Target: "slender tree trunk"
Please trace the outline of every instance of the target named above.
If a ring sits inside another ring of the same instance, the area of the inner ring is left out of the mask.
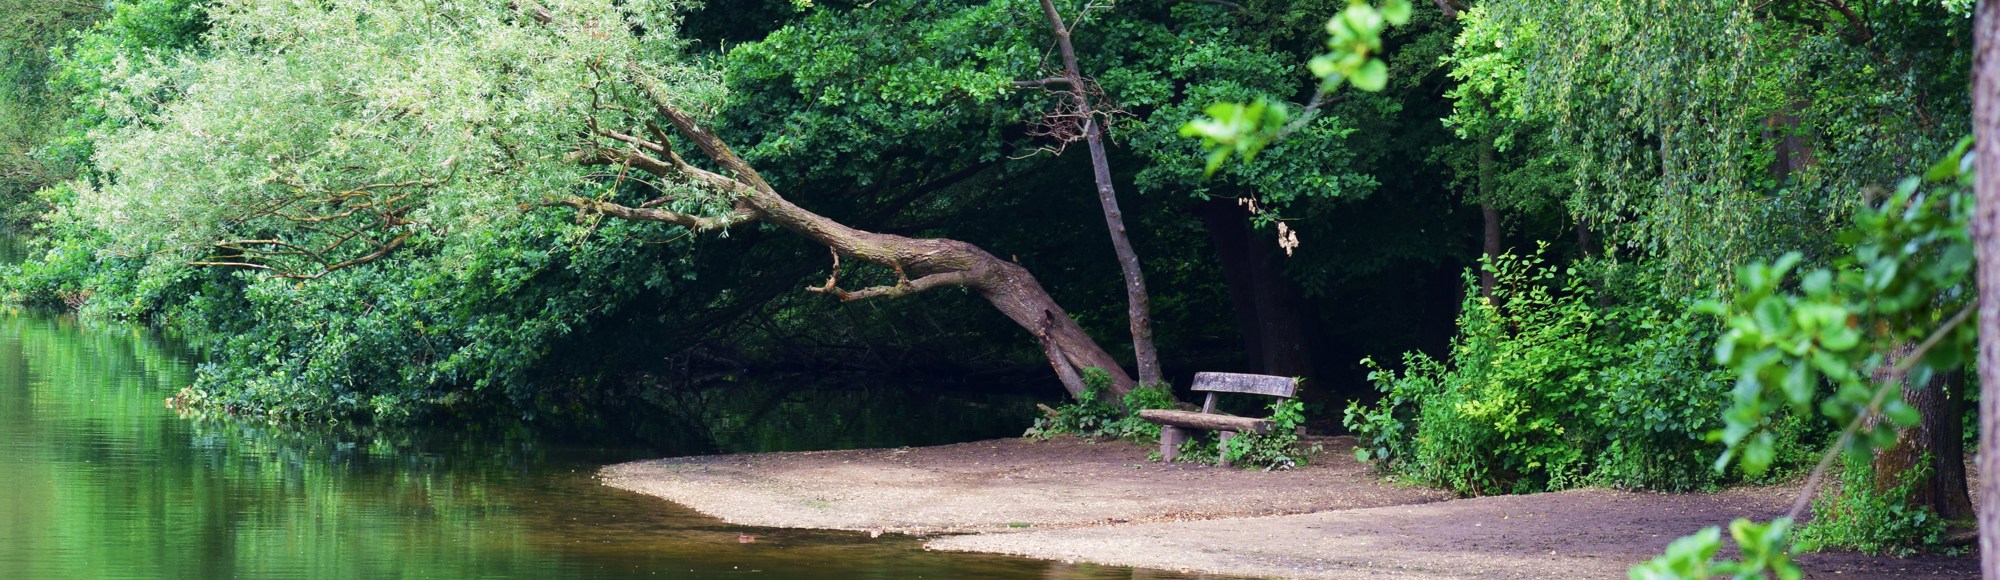
[[[1575,232],[1579,249],[1583,256],[1588,257],[1593,257],[1597,256],[1595,234],[1586,220],[1579,218],[1576,223],[1575,228]]]
[[[1482,253],[1487,263],[1482,267],[1480,280],[1482,295],[1493,301],[1496,284],[1496,275],[1491,269],[1501,250],[1501,225],[1499,213],[1493,202],[1495,174],[1494,148],[1490,140],[1483,140],[1479,145],[1477,161],[1479,203],[1484,223]]]
[[[1976,142],[1976,208],[1972,224],[1977,262],[1976,277],[1979,293],[1977,362],[1980,385],[1980,451],[1978,459],[1980,486],[1978,521],[1982,577],[1988,580],[2000,580],[2000,4],[2000,0],[1980,0],[1977,4],[1974,24],[1975,46],[1973,78],[1973,129]]]
[[[1064,66],[1065,80],[1078,113],[1083,119],[1083,129],[1094,171],[1097,192],[1112,241],[1127,286],[1128,314],[1140,384],[1157,384],[1162,378],[1150,324],[1149,299],[1140,262],[1129,240],[1112,182],[1101,126],[1092,110],[1083,78],[1072,44],[1069,30],[1051,0],[1041,0],[1041,4],[1052,28]]]

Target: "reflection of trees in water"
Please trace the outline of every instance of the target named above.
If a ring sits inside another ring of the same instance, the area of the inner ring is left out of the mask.
[[[350,425],[275,425],[240,419],[182,419],[164,407],[165,397],[190,380],[191,367],[180,348],[130,327],[83,327],[67,319],[0,316],[0,481],[0,561],[21,577],[301,577],[330,578],[519,576],[606,577],[662,571],[708,575],[755,568],[776,576],[1038,576],[1047,564],[1018,559],[924,553],[911,540],[874,541],[857,534],[764,530],[758,543],[738,544],[738,529],[646,497],[601,487],[590,475],[603,463],[674,453],[827,448],[927,443],[1016,434],[1027,421],[1028,396],[874,385],[838,386],[795,380],[732,380],[674,387],[586,422],[567,426],[515,421],[459,421],[430,428],[385,429]]]
[[[895,384],[889,378],[861,376],[832,379],[803,376],[721,377],[698,383],[654,387],[646,391],[647,412],[663,414],[704,433],[709,449],[722,452],[794,451],[939,444],[1018,435],[1032,422],[1034,395],[997,388],[941,388],[931,385]]]

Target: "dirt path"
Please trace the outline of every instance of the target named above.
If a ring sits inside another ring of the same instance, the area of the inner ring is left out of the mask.
[[[1045,442],[998,440],[927,448],[673,458],[608,466],[600,474],[608,485],[665,498],[733,523],[746,525],[892,531],[922,535],[972,533],[931,539],[929,549],[1013,554],[1048,559],[1187,571],[1288,578],[1461,577],[1623,577],[1626,567],[1657,554],[1677,536],[1739,517],[1768,519],[1788,509],[1793,489],[1748,487],[1715,494],[1652,494],[1599,490],[1450,500],[1441,492],[1385,485],[1348,457],[1345,438],[1325,441],[1329,449],[1312,468],[1275,473],[1145,462],[1145,447],[1064,439]],[[1977,577],[1977,557],[1872,558],[1852,553],[1827,553],[1800,559],[1812,578]]]

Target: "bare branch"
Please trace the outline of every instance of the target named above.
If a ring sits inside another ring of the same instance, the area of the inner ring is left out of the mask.
[[[1457,19],[1460,12],[1466,11],[1466,6],[1455,0],[1434,0],[1436,4],[1447,18]]]
[[[693,166],[670,150],[663,150],[666,156],[665,160],[634,151],[624,151],[606,148],[597,148],[592,150],[575,152],[569,156],[569,161],[582,165],[620,165],[635,168],[668,179],[678,178],[722,192],[740,195],[754,190],[752,185]]]
[[[940,287],[972,285],[975,281],[972,275],[964,271],[947,271],[918,278],[914,280],[901,279],[894,285],[873,287],[852,291],[847,291],[831,286],[805,288],[810,292],[828,294],[846,302],[879,298],[898,298]],[[829,283],[835,281],[830,278]]]
[[[708,217],[652,208],[638,208],[577,196],[570,196],[546,202],[543,206],[565,206],[588,212],[611,216],[627,220],[660,222],[680,225],[699,232],[723,229],[756,220],[756,216],[753,212],[736,211],[722,217]]]
[[[696,122],[693,116],[673,103],[664,90],[635,61],[627,66],[634,84],[638,85],[655,107],[658,113],[669,120],[681,134],[703,151],[705,155],[733,175],[734,179],[758,191],[769,193],[774,191],[749,164],[736,154],[724,141]]]
[[[1050,77],[1046,78],[1029,80],[1019,80],[1013,81],[1014,88],[1042,88],[1052,84],[1057,84],[1070,85],[1070,80],[1065,77]]]

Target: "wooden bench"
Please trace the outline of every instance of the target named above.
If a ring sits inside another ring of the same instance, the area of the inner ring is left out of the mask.
[[[1286,398],[1294,396],[1298,380],[1293,378],[1263,375],[1205,372],[1196,374],[1191,390],[1207,393],[1201,412],[1156,409],[1140,411],[1139,416],[1145,421],[1161,425],[1160,450],[1163,461],[1170,462],[1176,458],[1180,445],[1190,437],[1193,431],[1219,431],[1222,441],[1226,442],[1237,433],[1268,434],[1273,428],[1274,422],[1270,420],[1234,416],[1215,412],[1217,393],[1244,393]]]

